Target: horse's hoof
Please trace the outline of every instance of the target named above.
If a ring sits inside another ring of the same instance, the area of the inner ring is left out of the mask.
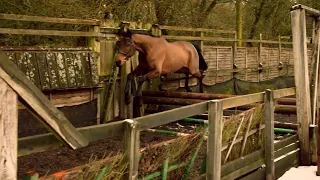
[[[187,88],[187,92],[192,92],[192,89],[191,88]]]

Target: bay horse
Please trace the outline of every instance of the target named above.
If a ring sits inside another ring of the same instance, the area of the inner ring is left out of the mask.
[[[170,42],[166,41],[163,37],[157,37],[150,35],[138,33],[132,33],[128,28],[123,30],[119,31],[119,39],[117,42],[118,52],[115,58],[115,62],[118,67],[120,67],[133,56],[134,56],[137,50],[139,53],[138,58],[139,64],[132,72],[127,75],[127,80],[125,90],[125,101],[128,105],[130,102],[130,98],[131,82],[134,77],[138,77],[138,88],[136,92],[136,96],[141,96],[142,92],[142,86],[145,81],[162,76],[165,76],[170,73],[182,73],[186,75],[185,86],[186,91],[191,92],[192,90],[188,87],[189,74],[198,79],[200,86],[200,92],[203,93],[203,85],[202,81],[204,77],[203,73],[208,67],[203,57],[200,48],[189,42],[184,41]]]

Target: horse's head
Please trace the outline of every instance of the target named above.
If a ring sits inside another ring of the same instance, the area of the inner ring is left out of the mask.
[[[132,34],[130,30],[128,29],[120,30],[119,37],[120,35],[120,38],[118,42],[117,40],[118,53],[115,59],[116,65],[119,67],[123,65],[126,61],[134,55],[135,55],[136,48],[132,39]]]

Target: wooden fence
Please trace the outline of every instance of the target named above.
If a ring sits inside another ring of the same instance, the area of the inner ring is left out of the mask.
[[[124,141],[126,150],[129,154],[128,159],[130,163],[130,172],[129,177],[136,177],[138,165],[139,139],[139,133],[144,130],[173,122],[188,117],[209,112],[209,123],[208,150],[207,173],[207,177],[212,177],[209,179],[220,179],[221,171],[221,155],[222,121],[222,111],[231,108],[259,102],[265,102],[265,121],[266,137],[267,137],[265,145],[265,162],[260,159],[253,166],[257,168],[265,163],[266,163],[267,167],[266,172],[274,177],[274,155],[273,128],[274,102],[278,99],[282,97],[290,96],[295,94],[295,88],[290,88],[270,91],[234,97],[218,100],[208,101],[171,110],[134,119],[105,124],[82,128],[77,129],[81,134],[91,142],[101,139],[114,136],[120,132],[123,132],[125,139]],[[24,155],[32,153],[60,147],[60,142],[51,135],[53,134],[45,134],[43,135],[23,138],[19,139],[19,154]],[[237,173],[233,173],[232,177],[238,177],[252,170],[251,169],[245,171],[241,171]]]
[[[98,98],[97,113],[97,122],[108,121],[119,115],[122,120],[131,116],[127,113],[132,105],[128,107],[122,102],[124,98],[120,92],[124,92],[124,84],[126,80],[126,75],[138,65],[137,56],[133,57],[130,63],[126,63],[119,73],[120,86],[110,85],[107,84],[111,82],[107,79],[111,76],[114,58],[115,44],[118,30],[126,26],[132,29],[136,32],[146,32],[158,36],[162,36],[170,41],[179,40],[185,40],[199,43],[209,67],[203,83],[210,86],[218,82],[222,82],[234,77],[245,80],[252,81],[263,81],[281,75],[292,75],[292,50],[282,46],[291,46],[292,43],[281,39],[274,41],[259,39],[260,40],[237,39],[235,31],[200,28],[181,27],[158,25],[148,23],[136,22],[117,22],[111,19],[89,20],[32,16],[9,14],[0,14],[0,20],[14,20],[19,21],[42,22],[66,24],[77,24],[89,26],[89,31],[72,31],[50,30],[26,29],[0,28],[0,34],[17,34],[44,36],[71,36],[88,37],[88,48],[78,48],[74,49],[66,48],[57,48],[53,49],[41,48],[26,49],[2,48],[0,51],[5,51],[9,56],[27,76],[30,80],[43,90],[51,90],[82,88],[102,88],[102,91],[98,91],[88,99]],[[162,83],[162,88],[166,90],[174,90],[185,85],[183,80],[167,81]],[[236,47],[238,41],[255,43],[259,47]],[[212,42],[217,44],[228,42],[232,46],[213,46]],[[155,89],[160,82],[156,80],[152,82],[151,88]],[[196,85],[197,81],[191,78],[190,86]],[[170,35],[161,35],[164,30],[168,31]],[[104,110],[111,113],[106,117]],[[179,77],[181,75],[175,74],[173,78]],[[268,47],[270,45],[276,46],[277,48]],[[114,90],[109,89],[112,87],[116,87]],[[71,102],[63,104],[75,104]],[[184,34],[183,36],[177,34]]]

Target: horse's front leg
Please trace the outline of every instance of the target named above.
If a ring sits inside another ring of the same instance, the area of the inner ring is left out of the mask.
[[[155,68],[156,69],[154,69],[150,71],[146,74],[138,77],[138,89],[136,93],[136,96],[142,96],[142,87],[143,83],[147,80],[150,80],[155,78],[160,77],[160,72],[159,70]]]
[[[127,79],[125,89],[125,102],[126,104],[130,104],[131,102],[131,91],[132,81],[136,75],[137,76],[142,75],[146,73],[145,67],[143,65],[139,64],[132,72],[127,75]]]
[[[134,75],[132,72],[127,75],[127,79],[125,89],[125,93],[124,91],[125,95],[125,102],[126,104],[130,104],[131,102],[130,93],[131,95],[131,89],[132,81],[134,77]]]

